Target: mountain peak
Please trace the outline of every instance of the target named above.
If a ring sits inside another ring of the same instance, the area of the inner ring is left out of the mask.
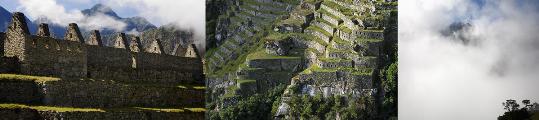
[[[110,7],[103,4],[97,4],[92,7],[93,8],[83,10],[82,13],[87,16],[92,16],[98,14],[104,14],[118,19],[120,18]]]

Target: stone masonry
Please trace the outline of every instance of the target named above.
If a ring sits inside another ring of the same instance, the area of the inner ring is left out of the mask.
[[[95,30],[91,31],[89,39],[85,41],[76,23],[72,23],[67,27],[67,31],[64,39],[55,39],[50,36],[49,30],[47,24],[40,24],[37,35],[30,35],[24,14],[17,12],[12,15],[12,20],[6,33],[0,33],[2,47],[1,52],[6,57],[17,58],[20,65],[19,69],[21,74],[58,77],[65,78],[83,78],[106,79],[128,82],[147,82],[170,83],[203,83],[202,68],[202,63],[201,59],[193,44],[186,48],[181,47],[172,55],[164,54],[162,45],[158,39],[154,39],[147,48],[142,48],[140,42],[140,38],[136,37],[126,38],[126,33],[118,33],[117,37],[114,41],[114,45],[109,47],[103,45],[99,31]]]

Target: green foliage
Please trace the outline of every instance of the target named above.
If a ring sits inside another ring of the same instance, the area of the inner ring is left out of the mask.
[[[532,119],[534,120],[539,116],[535,115],[539,112],[533,113],[531,113],[530,110],[530,108],[531,110],[533,105],[531,103],[530,105],[530,100],[524,100],[522,101],[523,105],[522,109],[520,106],[517,102],[516,100],[510,99],[502,103],[503,106],[505,110],[507,110],[502,116],[498,116],[498,120],[527,120]],[[538,103],[533,103],[536,104]]]
[[[295,118],[306,120],[331,120],[336,119],[336,115],[339,114],[341,119],[345,120],[358,119],[375,119],[374,103],[372,98],[368,97],[362,97],[359,99],[337,95],[332,97],[328,97],[324,98],[321,94],[317,94],[314,96],[305,95],[299,96],[292,96],[289,104],[290,106],[290,115]]]
[[[385,70],[381,70],[382,75],[380,76],[382,80],[382,88],[385,92],[385,98],[382,104],[382,111],[390,116],[397,116],[398,98],[398,60],[392,63],[388,66],[387,66]]]
[[[280,97],[284,90],[286,86],[281,84],[274,89],[263,94],[256,94],[245,99],[241,100],[235,105],[221,109],[221,111],[217,113],[218,112],[209,112],[209,117],[213,120],[245,120],[266,119],[272,119],[272,113],[277,109],[274,107],[278,107],[277,101],[280,101]]]

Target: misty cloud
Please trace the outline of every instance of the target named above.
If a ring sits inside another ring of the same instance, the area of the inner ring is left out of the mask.
[[[103,1],[104,3],[113,7],[118,7],[135,9],[142,16],[146,18],[150,21],[154,21],[158,22],[162,24],[173,24],[179,28],[189,30],[193,30],[195,34],[194,35],[195,42],[200,51],[203,51],[205,47],[205,0],[113,0],[111,1]]]
[[[27,16],[38,17],[45,17],[51,22],[59,25],[66,26],[70,23],[78,23],[79,27],[83,27],[89,29],[95,29],[99,30],[106,29],[111,29],[117,31],[122,31],[126,28],[126,24],[111,17],[101,14],[90,16],[85,16],[78,10],[66,10],[65,7],[59,4],[54,0],[18,0],[21,6],[16,9],[23,11]]]
[[[539,102],[539,73],[539,29],[539,23],[538,2],[531,0],[514,1],[498,0],[490,0],[480,4],[474,1],[464,0],[408,0],[399,2],[399,79],[399,119],[446,119],[450,120],[459,119],[495,119],[504,112],[501,103],[507,99],[515,99],[519,100],[530,99],[535,102]],[[462,20],[471,25],[470,30],[451,32],[445,35],[440,32],[448,29],[451,25]],[[455,41],[455,39],[462,40],[462,38],[472,38],[474,45],[464,44]]]

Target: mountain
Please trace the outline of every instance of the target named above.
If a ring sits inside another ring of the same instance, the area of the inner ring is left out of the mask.
[[[302,1],[288,0],[208,0],[206,4],[207,26],[208,34],[206,42],[211,44],[206,47],[204,70],[206,77],[206,112],[209,119],[309,119],[322,120],[331,119],[354,120],[369,120],[374,119],[389,120],[397,118],[397,72],[398,68],[397,59],[398,11],[396,2],[390,3],[383,0],[370,0],[359,2],[355,0],[306,0]],[[320,16],[331,16],[329,17],[313,17],[313,15]]]
[[[6,30],[8,25],[11,18],[11,13],[7,11],[7,10],[2,7],[0,7],[0,31],[4,31]]]
[[[83,15],[87,17],[94,16],[98,14],[103,14],[111,17],[116,20],[126,23],[126,26],[123,32],[128,32],[134,30],[138,32],[142,32],[146,30],[152,29],[157,27],[149,22],[145,18],[136,16],[136,17],[123,18],[119,16],[109,7],[102,4],[95,4],[92,8],[83,10],[81,11]],[[31,33],[35,33],[37,30],[37,23],[45,23],[49,24],[49,27],[51,31],[52,36],[57,38],[61,38],[64,36],[66,29],[65,31],[66,26],[58,24],[53,23],[47,18],[43,16],[37,16],[35,20],[31,22],[27,17],[27,22]],[[0,7],[0,31],[4,31],[7,27],[11,20],[11,13],[4,8]],[[109,29],[105,29],[100,31],[103,36],[116,33],[116,31]],[[80,26],[83,34],[86,34],[86,31],[90,31]]]
[[[121,19],[121,17],[120,17],[109,7],[102,4],[97,4],[92,7],[93,8],[82,10],[81,13],[82,11],[83,15],[88,16],[94,16],[101,13],[102,14],[106,14],[104,15],[110,16],[116,19]]]
[[[35,23],[47,23],[51,33],[51,37],[59,38],[63,37],[66,31],[65,26],[51,22],[51,20],[45,17],[41,16],[42,17],[37,17],[36,21],[35,19],[34,22]]]
[[[127,25],[124,32],[135,30],[139,32],[153,28],[157,28],[156,26],[152,24],[144,18],[136,16],[138,17],[123,18],[119,16],[109,7],[105,5],[101,4],[97,4],[92,7],[93,8],[83,10],[81,11],[86,17],[102,14],[109,16],[115,19],[123,22],[127,24]],[[115,32],[113,31],[102,31],[102,33]]]
[[[145,18],[136,16],[136,17],[123,18],[119,16],[109,7],[102,4],[95,4],[92,8],[83,10],[81,11],[83,15],[88,16],[86,17],[102,14],[109,16],[119,21],[126,23],[126,27],[123,32],[131,32],[134,30],[140,33],[141,40],[142,43],[146,43],[150,42],[154,39],[160,39],[162,42],[165,52],[165,53],[170,54],[173,50],[174,46],[178,45],[186,46],[193,43],[193,32],[188,30],[179,29],[171,24],[164,25],[160,27],[157,27],[149,22]],[[37,23],[48,23],[52,38],[53,37],[58,38],[63,38],[66,30],[66,26],[58,24],[53,23],[50,19],[43,16],[37,16],[35,20],[31,22],[27,17],[27,22],[31,33],[34,34],[37,29]],[[4,8],[0,7],[0,31],[5,31],[11,20],[11,13]],[[100,30],[103,41],[105,45],[109,45],[111,40],[115,38],[117,32],[113,30],[109,29]],[[89,29],[86,29],[81,26],[79,26],[84,37],[89,37]]]
[[[0,31],[5,32],[7,28],[8,27],[11,20],[12,13],[8,11],[4,8],[0,6]],[[35,24],[27,18],[26,19],[27,23],[29,27],[29,29],[31,33],[35,33],[37,31],[37,27],[36,24]]]

